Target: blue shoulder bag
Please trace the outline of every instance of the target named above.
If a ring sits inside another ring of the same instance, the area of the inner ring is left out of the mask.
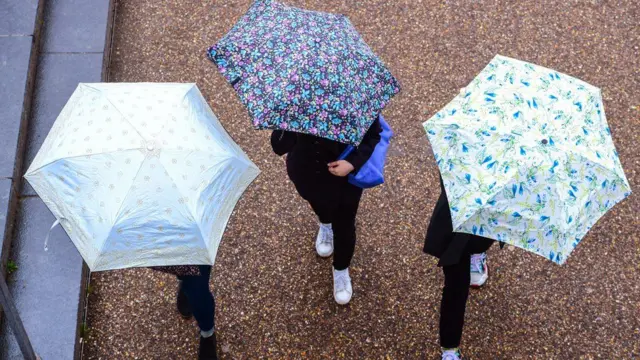
[[[376,146],[370,158],[360,169],[356,174],[352,173],[348,175],[348,181],[353,185],[364,189],[374,187],[384,183],[384,168],[391,137],[393,136],[393,131],[380,113],[379,120],[382,130],[379,143]],[[350,144],[343,152],[337,160],[344,160],[355,148]]]

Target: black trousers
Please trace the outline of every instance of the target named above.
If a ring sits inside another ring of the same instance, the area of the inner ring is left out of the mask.
[[[459,263],[442,267],[444,272],[445,280],[441,304],[440,321],[440,343],[443,348],[454,348],[459,347],[462,335],[466,305],[468,297],[470,285],[470,263],[471,255],[487,251],[494,242],[490,239],[474,238],[469,241],[460,259]]]
[[[210,265],[199,265],[200,276],[178,276],[178,279],[182,281],[181,288],[187,298],[195,319],[199,326],[200,330],[205,331],[209,331],[214,328],[215,304],[214,298],[209,288],[210,275],[212,268]]]
[[[333,265],[336,270],[343,270],[349,267],[352,258],[354,253],[356,241],[356,216],[363,190],[350,184],[345,181],[340,190],[340,196],[335,197],[335,201],[327,201],[327,199],[312,197],[306,198],[321,222],[325,224],[331,224],[334,236],[334,242]]]

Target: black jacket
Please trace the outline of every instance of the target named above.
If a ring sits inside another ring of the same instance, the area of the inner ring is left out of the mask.
[[[280,130],[272,131],[271,144],[274,152],[279,155],[287,154],[287,173],[301,196],[310,202],[312,198],[330,200],[339,195],[342,188],[347,183],[347,177],[338,177],[331,174],[328,170],[328,164],[337,160],[348,145],[311,135]],[[354,167],[353,173],[358,171],[369,159],[380,139],[382,129],[378,120],[376,120],[365,135],[359,146],[355,148],[345,160],[351,163]]]
[[[449,205],[444,186],[441,179],[440,183],[441,193],[437,202],[427,230],[423,251],[440,259],[438,266],[445,266],[458,264],[462,255],[465,251],[469,242],[481,242],[488,249],[494,240],[470,234],[453,232],[453,227]]]

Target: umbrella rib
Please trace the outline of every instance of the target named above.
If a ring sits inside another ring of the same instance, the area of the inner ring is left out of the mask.
[[[614,170],[606,167],[598,162],[589,159],[578,153],[571,151],[571,153],[584,160],[592,163],[609,173],[611,173],[620,181],[624,184],[626,184],[625,179],[620,177],[618,173]],[[496,191],[484,202],[486,203],[490,201],[495,199],[505,188],[510,182],[506,182],[498,187],[496,187]],[[460,225],[455,229],[459,230],[467,221],[480,212],[485,208],[479,207],[478,210],[473,212],[470,216],[465,218]]]
[[[617,180],[622,180],[623,183],[626,183],[623,177],[620,177],[617,171],[615,161],[613,164],[614,168],[610,168],[601,163],[601,162],[585,156],[582,154],[573,150],[574,149],[570,148],[566,151],[573,155],[578,157],[586,162],[589,162],[608,172],[612,173],[619,179]]]
[[[477,210],[473,212],[470,216],[466,217],[460,224],[459,226],[454,229],[454,231],[460,231],[464,224],[476,215],[483,211],[484,207],[478,206]],[[496,198],[499,193],[504,190],[506,184],[503,184],[486,200],[484,202],[485,204]]]
[[[189,94],[194,88],[197,89],[197,87],[195,83],[190,83],[191,86],[184,93],[181,98],[181,103],[184,103],[187,98]],[[162,130],[160,131],[154,135],[152,135],[153,139],[154,140],[155,140],[160,137],[163,131]],[[166,118],[163,124],[163,127],[169,123],[169,117],[166,117]],[[208,106],[205,106],[210,108],[207,103],[203,96],[201,96],[203,101]]]
[[[213,120],[210,124],[221,134],[223,138],[221,140],[226,145],[236,150],[237,154],[230,152],[225,148],[221,147],[224,152],[230,157],[236,156],[240,156],[247,157],[242,149],[233,138],[226,130],[219,121],[217,117],[213,112],[207,101],[202,93],[197,86],[193,85],[185,94],[183,100],[192,92],[190,91],[196,91],[196,96],[198,96],[204,105],[204,109]],[[219,154],[208,151],[201,150],[204,153],[210,154],[216,156]],[[228,138],[224,138],[225,134]],[[205,130],[209,130],[207,127]]]
[[[219,247],[222,236],[235,207],[242,194],[246,191],[250,183],[256,178],[260,171],[255,165],[251,164],[236,174],[229,174],[229,172],[221,172],[213,179],[209,181],[205,189],[209,189],[216,181],[231,181],[234,185],[227,189],[234,188],[238,193],[230,198],[233,200],[227,199],[220,204],[218,208],[214,211],[216,223],[224,225],[220,227],[223,231],[220,233],[214,232],[214,228],[210,230],[209,237],[205,238],[207,242],[207,245],[210,245],[211,235],[216,234],[220,235],[217,247]],[[231,157],[223,161],[227,162],[233,167],[235,160],[240,160],[236,157]],[[251,180],[247,182],[247,177],[251,170],[252,169],[258,170],[256,176],[250,176]],[[206,190],[200,194],[204,195]],[[215,256],[212,260],[215,260]],[[238,175],[237,177],[233,175]]]
[[[441,130],[453,130],[448,128],[449,126],[454,125],[459,126],[459,129],[453,129],[456,134],[460,135],[460,134],[468,132],[472,134],[479,130],[485,129],[481,126],[476,127],[472,126],[462,126],[458,123],[462,123],[466,125],[475,125],[471,122],[466,123],[469,119],[461,119],[461,116],[448,116],[448,119],[452,119],[445,122],[445,118],[432,120],[430,119],[425,122],[426,126],[433,127],[437,127]],[[523,135],[519,135],[509,132],[499,131],[495,130],[494,133],[500,136],[525,136]],[[438,114],[436,112],[432,118]],[[466,136],[465,136],[465,138],[471,138]]]
[[[102,242],[98,255],[94,261],[94,266],[99,263],[100,258],[100,254],[102,254],[105,246],[118,221],[120,217],[120,214],[127,199],[131,195],[133,184],[140,174],[143,167],[143,165],[146,160],[146,157],[141,163],[134,177],[133,178],[132,185],[127,192],[122,201],[118,209],[113,223],[106,238]]]
[[[217,164],[209,167],[204,171],[207,171],[213,168],[214,166],[222,164],[226,162],[231,162],[235,159],[237,159],[237,157],[229,156],[230,157],[226,157],[221,161]],[[207,182],[205,189],[212,185],[219,177],[223,173],[219,173],[217,177]],[[209,245],[207,243],[206,244],[207,240],[202,232],[202,228],[198,225],[198,229],[201,235],[203,240],[205,243],[205,245]],[[203,192],[202,191],[201,195],[205,193]]]
[[[142,149],[140,148],[133,148],[129,149],[115,150],[110,151],[93,154],[81,154],[60,158],[52,160],[42,165],[37,168],[30,171],[24,176],[26,176],[34,174],[39,171],[48,166],[62,160],[66,160],[83,157],[90,157],[100,155],[105,155],[112,154],[120,152],[139,151]]]
[[[218,164],[215,164],[208,167],[205,171],[207,171],[211,169],[217,165],[230,160],[236,159],[240,160],[244,160],[237,156],[230,155],[228,156],[220,156],[221,160]],[[210,181],[209,185],[211,183]]]
[[[189,208],[188,204],[185,201],[185,205],[187,208],[187,212],[190,218],[192,219],[188,219],[195,223],[201,238],[201,239],[204,244],[206,249],[206,243],[199,223],[195,218]],[[181,191],[177,184],[167,169],[161,161],[158,161],[158,164],[160,164],[166,173],[168,178],[175,187],[176,190],[181,197],[185,197],[184,196]]]
[[[101,92],[101,93],[107,102],[119,113],[126,123],[130,125],[133,130],[139,135],[142,140],[145,140],[145,138],[138,130],[129,120],[120,110],[109,98],[108,96]]]

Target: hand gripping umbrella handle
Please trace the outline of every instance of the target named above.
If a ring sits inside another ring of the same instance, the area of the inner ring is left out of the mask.
[[[44,242],[44,250],[47,251],[48,251],[48,243],[51,233],[54,228],[60,224],[60,220],[58,218],[52,225],[48,231]]]

